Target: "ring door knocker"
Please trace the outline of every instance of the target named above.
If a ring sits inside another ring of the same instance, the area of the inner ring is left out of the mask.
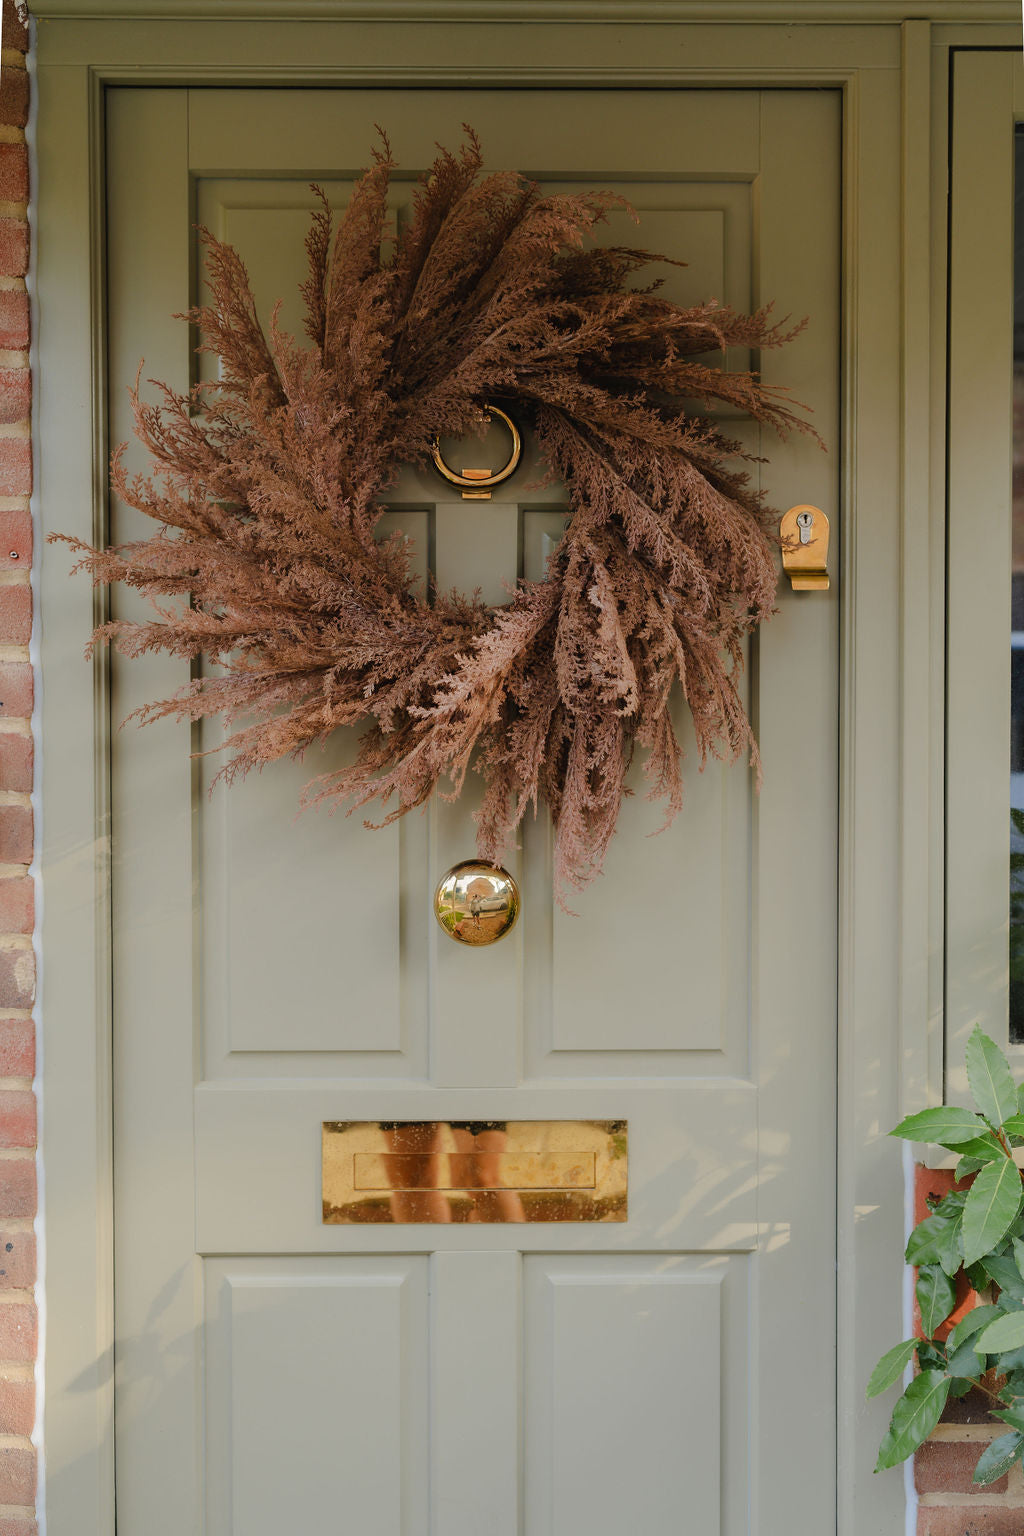
[[[515,423],[508,414],[496,406],[488,404],[483,407],[485,414],[503,422],[511,435],[512,445],[510,457],[504,467],[493,472],[489,469],[464,468],[458,473],[447,464],[442,456],[439,439],[435,438],[431,449],[433,461],[440,474],[451,483],[460,487],[463,499],[490,499],[491,488],[503,482],[513,473],[520,461],[522,450],[521,436]]]

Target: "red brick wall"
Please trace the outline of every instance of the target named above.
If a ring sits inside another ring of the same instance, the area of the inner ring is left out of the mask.
[[[28,871],[34,855],[32,735],[33,673],[28,650],[32,624],[32,531],[29,503],[32,482],[28,302],[25,279],[29,249],[27,203],[29,195],[26,135],[30,85],[24,62],[29,36],[12,0],[3,0],[3,51],[0,60],[0,1536],[35,1536],[36,1456],[31,1437],[35,1420],[35,1364],[37,1344],[35,1237],[36,1171],[35,1037],[31,1011],[35,993],[34,886]]]

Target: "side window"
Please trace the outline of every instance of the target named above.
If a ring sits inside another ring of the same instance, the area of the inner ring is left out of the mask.
[[[962,50],[953,55],[953,78],[949,218],[946,631],[945,880],[945,976],[946,1074],[953,1093],[967,1088],[962,1079],[963,1046],[974,1022],[1024,1057],[1024,132],[1024,91],[1019,51]]]
[[[1011,1043],[1024,1044],[1024,123],[1015,125],[1014,152],[1014,277],[1012,527],[1010,692],[1010,814],[1009,947],[1009,1038]]]

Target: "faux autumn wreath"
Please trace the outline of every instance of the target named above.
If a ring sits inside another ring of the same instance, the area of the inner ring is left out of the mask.
[[[472,758],[486,780],[477,833],[479,856],[497,862],[529,806],[546,801],[555,827],[555,886],[585,887],[599,871],[614,829],[635,744],[645,749],[650,796],[666,798],[670,820],[681,804],[681,751],[670,717],[670,692],[678,680],[692,712],[700,758],[758,753],[736,686],[744,637],[772,611],[777,581],[772,518],[735,460],[750,457],[685,402],[726,403],[783,433],[805,427],[782,391],[700,360],[731,345],[765,349],[790,339],[765,309],[748,317],[711,302],[687,309],[628,279],[658,257],[638,249],[594,247],[585,240],[616,198],[608,193],[547,195],[513,171],[481,176],[481,148],[471,129],[459,155],[443,151],[419,185],[410,222],[389,236],[386,203],[394,163],[385,139],[336,228],[322,191],[306,243],[310,272],[302,287],[310,347],[259,323],[242,258],[205,232],[211,304],[187,315],[220,362],[219,378],[183,396],[162,385],[157,406],[132,395],[136,432],[154,460],[153,478],[128,476],[119,449],[111,471],[115,493],[161,525],[148,540],[100,550],[69,538],[98,583],[125,582],[152,597],[158,616],[148,623],[110,622],[95,633],[132,657],[156,648],[218,668],[142,711],[141,718],[222,716],[229,722],[227,778],[321,742],[338,727],[366,726],[354,764],[310,783],[307,801],[397,801],[388,821],[423,803],[445,778],[458,794]],[[498,402],[534,434],[552,477],[564,480],[570,504],[566,530],[542,582],[521,582],[506,607],[453,592],[415,593],[405,538],[374,536],[400,466],[429,464],[434,441],[479,429],[487,402]]]

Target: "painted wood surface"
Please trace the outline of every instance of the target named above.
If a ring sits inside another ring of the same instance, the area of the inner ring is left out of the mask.
[[[377,835],[338,817],[292,821],[302,770],[292,765],[210,798],[183,727],[120,732],[113,741],[116,1091],[120,1525],[130,1536],[194,1529],[240,1536],[279,1528],[278,1494],[265,1480],[271,1454],[281,1479],[303,1475],[306,1524],[328,1519],[327,1487],[350,1483],[366,1530],[460,1532],[512,1496],[509,1531],[612,1530],[616,1499],[599,1497],[611,1429],[594,1415],[592,1375],[607,1358],[624,1497],[658,1530],[685,1484],[706,1532],[747,1533],[755,1504],[762,1536],[791,1531],[793,1480],[799,1478],[810,1533],[834,1518],[833,1429],[825,1413],[795,1442],[779,1404],[822,1399],[833,1328],[834,1108],[836,971],[837,601],[780,593],[780,614],[757,643],[747,676],[769,777],[758,801],[743,767],[691,769],[687,806],[675,828],[652,841],[642,798],[629,806],[607,875],[568,918],[550,903],[545,825],[531,826],[518,862],[527,910],[512,939],[478,955],[452,946],[424,917],[433,879],[471,848],[471,798]],[[834,447],[838,377],[838,101],[833,95],[733,93],[322,93],[120,91],[109,100],[112,437],[127,433],[122,390],[144,351],[147,375],[185,381],[186,335],[166,317],[189,302],[193,209],[252,256],[261,304],[297,281],[305,182],[328,172],[343,185],[363,160],[371,121],[386,118],[403,165],[418,170],[425,147],[474,121],[495,164],[514,163],[556,184],[609,183],[632,196],[694,265],[678,277],[680,298],[722,281],[726,300],[812,313],[815,325],[765,369],[810,404]],[[325,1229],[318,1221],[317,1145],[320,1118],[451,1118],[630,1118],[632,1219],[625,1226]],[[532,494],[514,481],[482,509],[451,502],[433,481],[408,478],[391,501],[393,520],[434,520],[439,580],[493,581],[502,551],[541,544],[510,530],[559,515],[557,489]],[[327,1361],[287,1323],[353,1343],[342,1389],[378,1403],[372,1340],[410,1418],[406,1441],[375,1406],[352,1434]],[[836,462],[802,441],[770,446],[772,501],[812,500],[838,512]],[[180,682],[173,662],[115,667],[114,716]],[[458,1383],[494,1378],[495,1432],[461,1460],[452,1448],[470,1428]],[[654,1426],[687,1440],[671,1478],[651,1480]],[[433,1415],[434,1478],[422,1479],[418,1401]],[[334,1471],[303,1460],[335,1413]],[[273,1382],[292,1400],[307,1433],[281,1435]],[[553,1402],[559,1418],[557,1465],[538,1427]],[[375,1503],[366,1474],[381,1453],[390,1492]],[[115,508],[115,535],[130,533],[131,521]]]

